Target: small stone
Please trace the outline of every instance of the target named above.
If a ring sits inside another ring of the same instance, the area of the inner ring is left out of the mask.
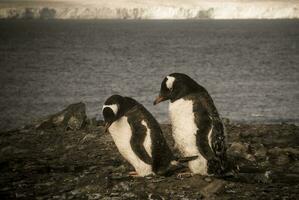
[[[115,172],[124,173],[128,170],[127,169],[125,165],[121,165],[117,167],[114,169]]]
[[[14,146],[7,146],[1,149],[1,154],[25,154],[29,151],[26,149],[21,149]]]
[[[164,200],[165,198],[157,194],[153,194],[151,192],[148,196],[148,200]]]
[[[4,192],[2,191],[7,191],[11,189],[10,187],[2,187],[4,188],[0,188],[0,191]]]
[[[75,196],[76,195],[80,193],[80,191],[78,190],[72,190],[70,193]]]
[[[257,150],[256,151],[254,155],[259,158],[265,158],[267,153],[267,149],[263,146],[262,146]]]
[[[155,177],[151,179],[152,184],[153,183],[157,183],[165,181],[165,178],[163,177]]]
[[[112,197],[119,196],[119,193],[115,192],[111,192],[113,193],[110,193],[111,198]]]
[[[289,164],[290,160],[288,156],[283,154],[279,156],[277,157],[279,158],[277,158],[275,163],[278,165],[282,166],[285,165]]]
[[[253,155],[249,154],[248,153],[245,157],[246,159],[253,162],[254,161],[256,161],[255,157]]]
[[[268,153],[269,151],[269,155],[270,154],[275,157],[280,155],[280,154],[284,153],[282,149],[278,147],[274,147],[276,148],[269,149]]]
[[[292,154],[298,156],[299,156],[299,150],[294,148],[288,147],[289,148],[285,148],[284,151],[290,154]]]
[[[265,177],[265,178],[269,179],[271,174],[272,174],[272,171],[268,171],[270,170],[266,171],[264,175]]]
[[[14,152],[15,148],[16,147],[10,146],[5,146],[5,147],[1,149],[1,154],[12,154]]]
[[[16,198],[25,198],[26,196],[26,194],[20,193],[15,193]]]
[[[147,186],[149,189],[154,190],[158,187],[157,186],[155,183],[148,183]]]
[[[233,142],[229,148],[228,147],[228,152],[231,152],[233,154],[243,154],[248,153],[249,147],[248,149],[249,145],[248,144],[244,144],[239,142]]]
[[[94,193],[92,194],[88,194],[88,200],[95,200],[102,199],[102,195],[99,193]]]
[[[66,145],[65,148],[67,150],[71,149],[77,146],[73,145]]]
[[[130,193],[126,193],[122,194],[122,197],[126,199],[126,198],[130,199],[128,198],[136,198],[137,197],[134,193],[128,192]]]
[[[295,161],[297,162],[293,163],[291,167],[290,166],[290,171],[292,171],[294,173],[298,173],[299,175],[299,161]]]
[[[203,179],[207,182],[212,182],[212,179],[210,177],[206,177]]]
[[[111,197],[111,199],[109,200],[122,200],[122,198],[120,197]]]
[[[225,184],[226,182],[222,180],[216,179],[214,181],[209,184],[201,190],[201,194],[202,194],[206,197],[208,198],[221,191],[225,186]]]
[[[88,171],[92,171],[98,168],[98,166],[92,166],[88,168]]]
[[[130,189],[129,185],[127,183],[123,182],[120,183],[116,185],[112,188],[112,191],[129,191]]]
[[[85,135],[83,139],[82,138],[81,143],[89,142],[93,140],[94,140],[94,138],[98,137],[94,134],[88,134],[86,135]]]
[[[228,154],[233,156],[240,157],[244,158],[250,161],[255,161],[255,159],[253,155],[249,154],[250,149],[250,145],[246,143],[245,144],[238,142],[233,142],[229,148],[228,148],[227,152]]]

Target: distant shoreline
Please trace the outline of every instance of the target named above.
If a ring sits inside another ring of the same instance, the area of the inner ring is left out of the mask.
[[[124,22],[143,22],[141,21],[148,22],[185,22],[183,21],[190,22],[210,22],[208,21],[214,22],[212,21],[219,22],[227,22],[232,21],[236,22],[241,21],[239,22],[245,21],[243,22],[256,21],[270,21],[268,22],[275,21],[279,22],[288,21],[299,21],[299,18],[293,18],[267,19],[56,19],[58,18],[50,19],[44,19],[38,18],[34,19],[16,18],[0,18],[0,22],[7,21],[29,21],[27,22],[34,21],[39,21],[44,22],[51,21],[55,21],[59,22],[60,21],[64,22],[71,21],[78,21],[78,22],[82,21],[82,22],[86,21],[88,22],[97,21],[102,22],[100,21],[106,22],[104,21],[111,22],[115,22],[119,21]]]
[[[0,3],[0,18],[35,19],[41,18],[44,19],[290,19],[299,18],[299,5],[295,2],[278,2],[274,4],[270,2],[257,2],[253,3],[247,2],[230,2],[224,3],[210,2],[200,3],[195,5],[165,4],[151,4],[147,5],[131,4],[126,5],[108,4],[77,4],[66,2],[25,2],[23,3]]]

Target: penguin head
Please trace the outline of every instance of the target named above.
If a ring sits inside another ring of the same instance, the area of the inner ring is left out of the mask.
[[[119,95],[112,95],[106,100],[103,106],[102,111],[105,123],[105,133],[114,121],[116,121],[123,116],[124,116],[127,111],[137,104],[138,103],[134,100],[130,98],[121,96]]]
[[[200,87],[195,81],[185,74],[179,73],[172,73],[164,78],[164,80],[162,81],[159,95],[154,102],[154,105],[166,100],[171,100],[169,101],[173,102],[191,93],[196,92],[199,88]]]

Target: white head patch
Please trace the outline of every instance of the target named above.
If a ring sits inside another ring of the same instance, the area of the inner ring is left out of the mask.
[[[113,104],[111,105],[104,105],[102,109],[103,111],[104,109],[104,108],[108,107],[112,110],[115,115],[117,114],[118,110],[119,109],[117,104]]]
[[[175,81],[175,78],[171,76],[167,76],[166,79],[167,77],[166,85],[168,89],[172,89],[174,81]]]

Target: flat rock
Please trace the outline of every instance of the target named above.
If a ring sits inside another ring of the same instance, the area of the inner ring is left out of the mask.
[[[255,159],[253,155],[249,153],[250,151],[250,145],[248,143],[234,142],[233,142],[229,148],[228,147],[227,153],[232,156],[239,157],[252,161],[255,161]]]
[[[221,192],[227,183],[225,183],[227,182],[222,180],[216,179],[215,179],[201,190],[201,194],[205,195],[204,196],[208,198],[209,197],[213,196],[217,193]]]

